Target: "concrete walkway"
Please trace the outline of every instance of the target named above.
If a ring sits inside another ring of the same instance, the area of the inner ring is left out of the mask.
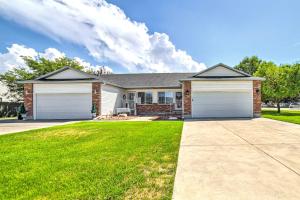
[[[0,120],[0,135],[8,134],[18,132],[36,129],[49,127],[52,126],[60,125],[68,123],[73,123],[74,121],[59,120],[45,121],[29,121],[11,120]]]
[[[216,121],[212,120],[202,121],[186,121],[184,125],[174,188],[173,199],[177,200],[222,199],[286,199],[293,200],[300,199],[300,126],[293,124],[261,118],[260,119],[244,120],[220,120]]]

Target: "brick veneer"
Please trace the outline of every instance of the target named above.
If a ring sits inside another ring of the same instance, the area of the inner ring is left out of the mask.
[[[183,109],[184,109],[183,112],[184,115],[191,115],[191,81],[184,81],[183,84],[183,104],[184,102]]]
[[[254,80],[253,83],[253,113],[254,117],[259,117],[261,114],[261,81],[257,80]]]
[[[96,83],[92,83],[92,103],[96,105],[97,110],[96,114],[98,115],[96,116],[100,115],[101,111],[101,83],[95,82]]]
[[[29,119],[32,119],[33,117],[33,84],[31,83],[27,83],[25,84],[24,85],[24,105],[27,112],[27,117],[25,118]]]
[[[174,104],[170,105],[171,104],[159,104],[155,103],[153,104],[138,104],[136,105],[137,113],[138,115],[142,115],[144,114],[149,115],[153,114],[153,115],[161,113],[169,113],[174,110]]]

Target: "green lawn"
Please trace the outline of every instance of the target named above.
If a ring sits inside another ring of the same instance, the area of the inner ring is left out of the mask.
[[[155,122],[83,122],[7,135],[0,136],[0,199],[171,199],[182,127],[183,121],[157,121]]]
[[[277,110],[262,110],[262,115],[263,117],[272,119],[282,121],[298,124],[300,124],[300,111],[282,110],[281,109],[281,113],[277,113]]]
[[[10,120],[17,119],[17,117],[0,117],[0,120]]]

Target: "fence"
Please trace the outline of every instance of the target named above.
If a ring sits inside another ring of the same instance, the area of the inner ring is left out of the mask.
[[[0,117],[12,117],[17,116],[17,109],[21,104],[22,103],[6,102],[0,102]]]

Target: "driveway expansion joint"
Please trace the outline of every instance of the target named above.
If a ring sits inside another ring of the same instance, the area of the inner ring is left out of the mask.
[[[299,173],[279,160],[274,157],[266,152],[262,149],[257,146],[256,145],[258,144],[254,144],[250,142],[236,133],[230,129],[226,127],[222,124],[219,122],[215,122],[218,124],[223,127],[223,128],[227,130],[234,135],[238,137],[247,143],[251,146],[253,146],[253,147],[267,156],[280,164],[291,171],[292,172],[296,174],[296,175],[300,177],[300,173]]]

